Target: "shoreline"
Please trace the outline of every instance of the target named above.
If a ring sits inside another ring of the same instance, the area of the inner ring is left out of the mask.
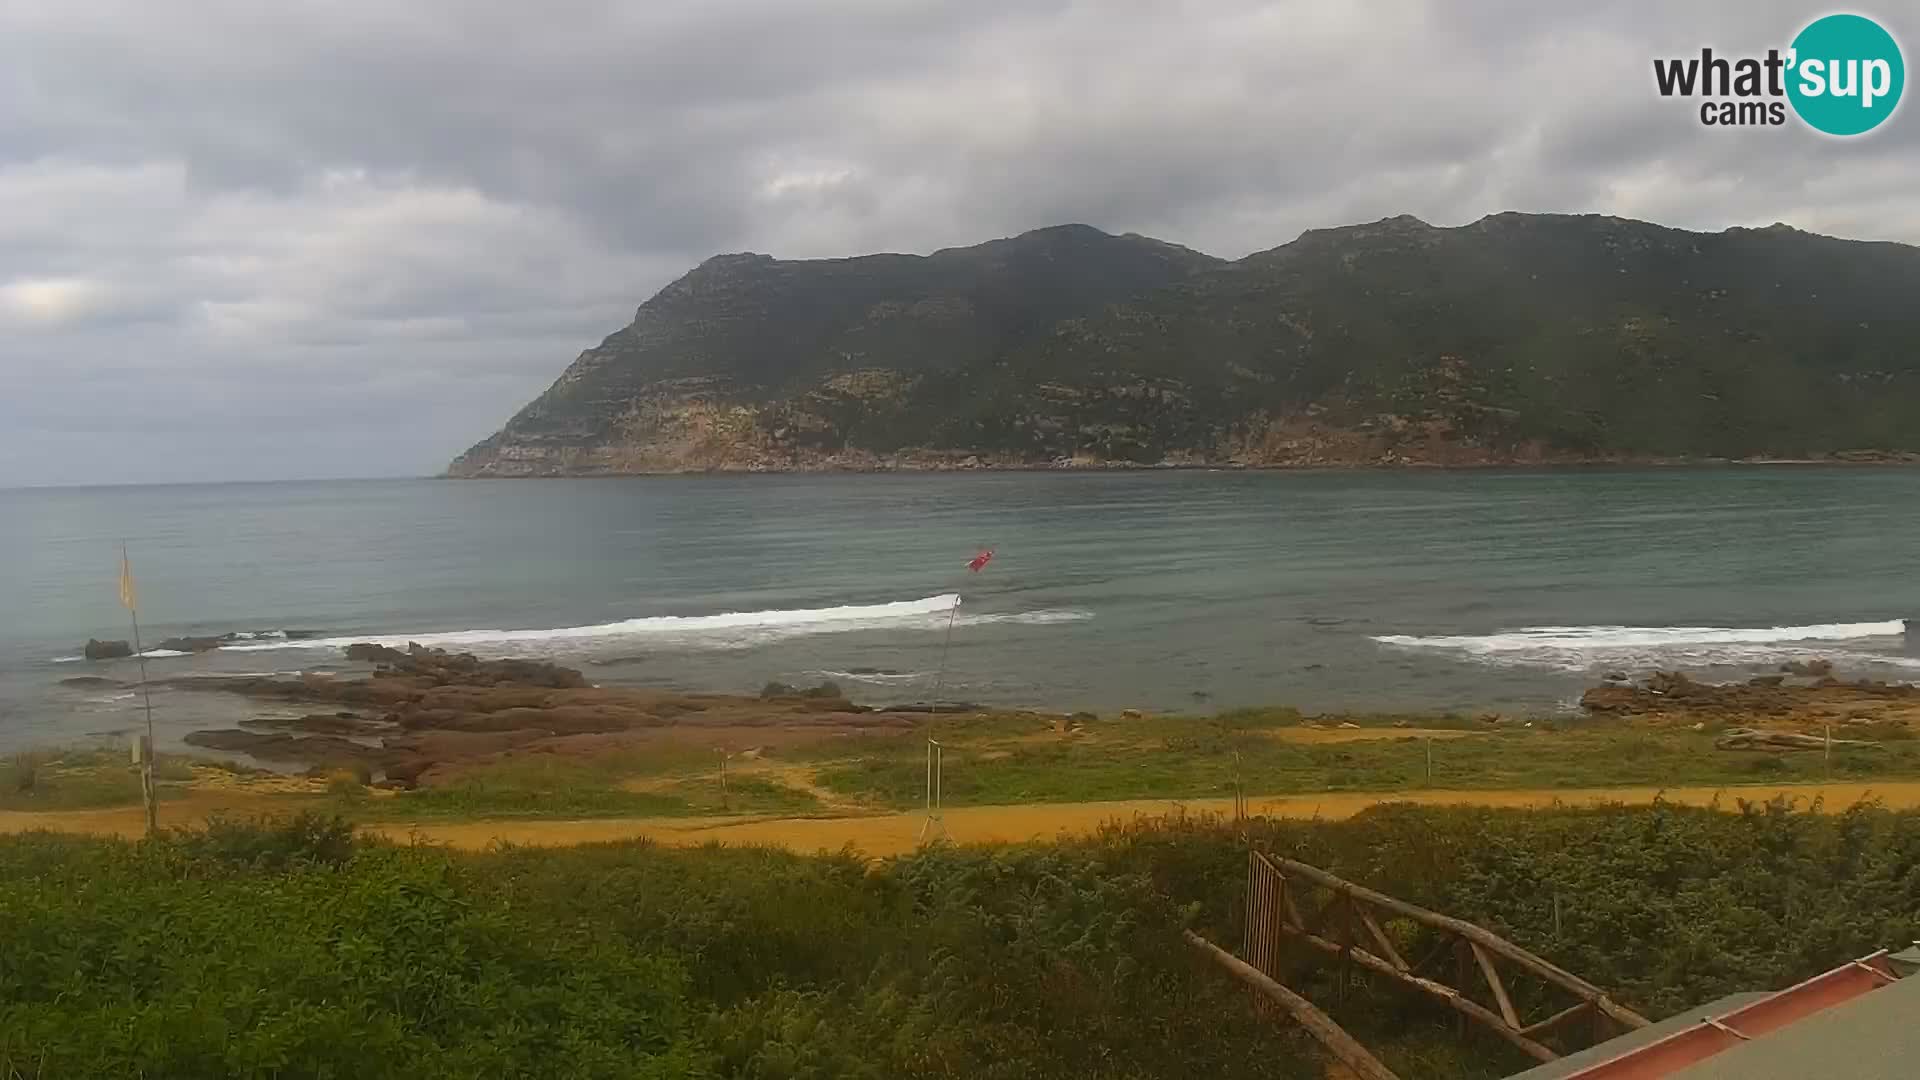
[[[226,815],[336,814],[366,833],[481,847],[493,842],[568,844],[639,838],[670,844],[741,842],[808,850],[853,845],[878,854],[912,849],[925,822],[926,738],[946,747],[947,834],[956,840],[1005,844],[1087,832],[1127,816],[1231,812],[1239,790],[1256,816],[1345,817],[1382,803],[1520,808],[1660,800],[1727,807],[1784,794],[1836,811],[1865,797],[1920,808],[1920,685],[1838,681],[1823,668],[1714,685],[1656,672],[1641,684],[1609,683],[1588,690],[1579,721],[1361,714],[1315,718],[1282,707],[1211,719],[1124,710],[1118,715],[880,710],[855,706],[826,684],[808,691],[773,685],[757,697],[589,687],[575,670],[527,660],[484,661],[434,650],[355,646],[378,666],[365,678],[322,676],[219,681],[219,690],[307,715],[261,718],[188,736],[188,745],[307,765],[303,775],[272,774],[171,755],[159,759],[161,821],[172,827]],[[136,778],[123,753],[78,750],[0,758],[0,833],[44,829],[134,836],[145,829]]]
[[[1241,473],[1370,472],[1480,472],[1495,471],[1538,472],[1562,470],[1806,467],[1873,468],[1920,467],[1920,452],[1892,451],[1865,457],[1793,458],[1777,457],[1719,458],[1612,458],[1446,462],[1424,461],[1365,461],[1274,463],[1106,462],[1064,465],[1047,462],[1006,463],[904,462],[881,465],[833,464],[614,471],[542,471],[508,472],[445,470],[419,479],[448,480],[583,480],[651,477],[814,476],[961,473],[1033,473],[1100,474],[1156,472]]]

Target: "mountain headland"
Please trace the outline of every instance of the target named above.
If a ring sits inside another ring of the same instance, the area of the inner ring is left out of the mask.
[[[1733,460],[1920,460],[1920,247],[1818,236],[1783,225],[1702,234],[1612,217],[1504,213],[1449,229],[1408,217],[1307,232],[1292,242],[1230,262],[1153,238],[1068,224],[938,253],[792,261],[750,253],[713,256],[642,304],[631,323],[580,354],[550,388],[449,465],[449,476],[547,476],[732,471],[1198,466],[1478,465]]]

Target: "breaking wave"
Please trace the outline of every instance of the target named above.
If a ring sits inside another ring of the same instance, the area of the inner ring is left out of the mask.
[[[859,672],[820,670],[809,673],[819,677],[839,681],[848,681],[881,686],[900,685],[907,685],[932,678],[934,673],[929,671],[902,672],[863,671]]]
[[[1634,666],[1643,664],[1746,665],[1819,655],[1849,642],[1866,643],[1873,639],[1902,638],[1905,628],[1901,619],[1879,621],[1767,627],[1679,627],[1563,626],[1531,627],[1480,635],[1380,635],[1370,640],[1390,647],[1451,652],[1489,663],[1547,667],[1581,671],[1602,665]],[[1861,658],[1870,662],[1905,667],[1920,666],[1912,657],[1869,653]]]
[[[978,625],[988,625],[1000,623],[1023,625],[1048,625],[1086,620],[1094,617],[1091,612],[1078,609],[1045,609],[1030,612],[1010,613],[993,613],[974,615],[961,614],[956,622],[961,626]]]
[[[876,629],[943,629],[960,598],[954,593],[917,599],[875,604],[798,609],[781,609],[694,616],[655,616],[590,625],[544,629],[469,629],[427,633],[359,635],[225,644],[219,651],[234,652],[314,648],[340,648],[360,641],[404,648],[409,642],[431,647],[513,647],[537,649],[638,637],[684,638],[718,647],[743,647],[782,637]],[[1044,610],[1014,613],[966,613],[964,607],[954,621],[959,626],[1005,623],[1040,625],[1090,618],[1091,613],[1074,610]]]

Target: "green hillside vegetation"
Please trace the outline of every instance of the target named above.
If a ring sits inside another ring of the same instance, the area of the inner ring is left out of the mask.
[[[581,355],[549,390],[450,467],[454,475],[522,475],[734,469],[932,467],[977,457],[977,464],[1393,464],[1903,455],[1920,446],[1920,248],[1821,237],[1783,226],[1699,234],[1616,217],[1506,214],[1441,229],[1408,217],[1306,233],[1294,242],[1229,263],[1152,239],[1068,225],[924,257],[900,255],[792,262],[756,255],[716,256],[642,304],[633,323]]]
[[[800,1077],[1320,1077],[1317,1049],[1179,941],[1185,926],[1235,946],[1246,840],[1223,822],[1179,818],[1114,828],[1079,844],[994,850],[941,848],[883,862],[746,849],[662,850],[643,843],[469,854],[356,840],[343,823],[304,817],[265,825],[218,824],[141,843],[25,834],[0,839],[0,1076],[201,1077],[329,1076]],[[1429,906],[1481,922],[1612,990],[1624,1002],[1655,1016],[1734,990],[1782,985],[1912,935],[1920,917],[1920,815],[1860,807],[1834,818],[1773,805],[1731,814],[1669,807],[1555,812],[1436,811],[1388,806],[1344,823],[1253,823],[1249,839]],[[1357,980],[1339,994],[1336,968],[1302,964],[1288,975],[1410,1080],[1502,1076],[1525,1063],[1491,1035],[1458,1035],[1451,1014],[1397,990]],[[1521,1008],[1541,1005],[1521,983]]]

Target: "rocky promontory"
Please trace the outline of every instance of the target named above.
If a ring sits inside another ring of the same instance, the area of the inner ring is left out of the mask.
[[[1920,452],[1920,304],[1920,248],[1822,237],[1783,226],[1698,233],[1612,217],[1504,213],[1449,229],[1406,216],[1323,230],[1231,262],[1151,238],[1071,224],[930,254],[796,261],[739,253],[709,259],[640,305],[631,323],[580,354],[550,388],[448,466],[456,478],[724,471],[864,471],[1035,468],[1405,466],[1714,461],[1912,462]]]

